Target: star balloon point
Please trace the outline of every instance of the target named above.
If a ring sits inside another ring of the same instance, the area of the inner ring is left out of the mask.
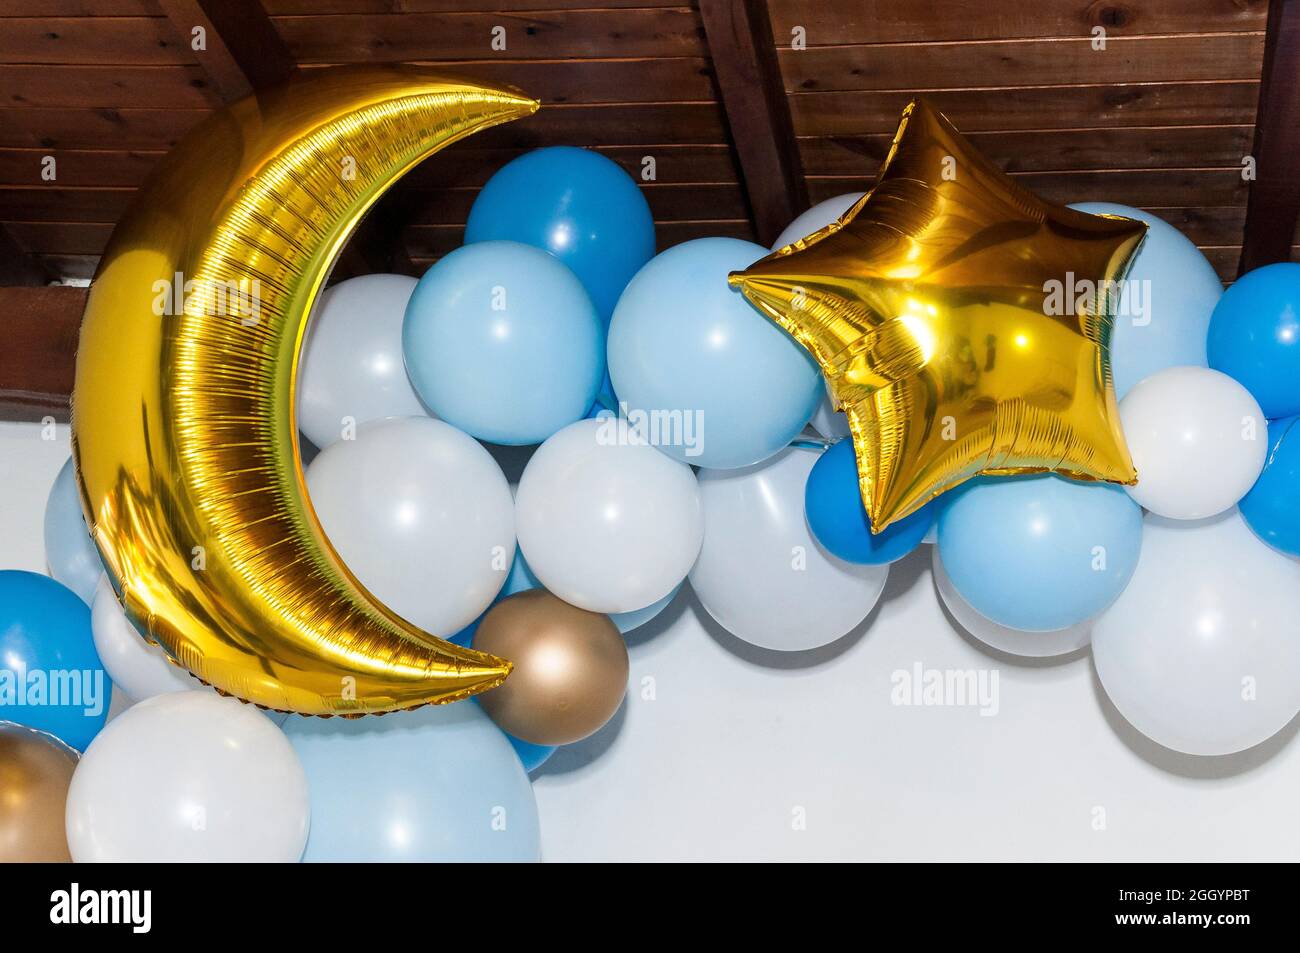
[[[1051,204],[1022,188],[981,154],[936,109],[919,99],[907,106],[874,187],[836,222],[775,252],[728,279],[752,304],[813,354],[824,373],[837,406],[846,413],[855,446],[864,506],[877,533],[973,476],[1053,472],[1075,479],[1130,484],[1137,479],[1118,421],[1109,357],[1111,331],[1123,279],[1145,235],[1146,224],[1117,216],[1094,215]]]

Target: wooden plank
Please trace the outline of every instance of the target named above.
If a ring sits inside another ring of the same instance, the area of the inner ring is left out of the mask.
[[[121,149],[169,149],[187,132],[210,114],[209,110],[192,109],[40,108],[0,108],[0,147],[36,147],[50,149],[102,149],[107,143]]]
[[[703,101],[714,99],[711,64],[705,57],[642,59],[478,62],[435,65],[456,76],[518,86],[546,103],[653,102]],[[200,66],[96,66],[0,64],[0,85],[6,104],[57,107],[143,107],[176,108],[216,107],[222,99]]]
[[[21,17],[62,17],[95,16],[99,17],[118,16],[160,16],[161,12],[155,0],[5,0],[4,6],[0,6],[0,18]]]
[[[1269,7],[1267,50],[1262,67],[1258,117],[1252,154],[1257,162],[1257,177],[1250,187],[1244,240],[1239,269],[1242,273],[1265,264],[1288,260],[1292,255],[1291,242],[1300,221],[1300,2],[1296,0],[1272,0]]]
[[[28,149],[0,148],[0,185],[18,185],[35,186],[47,184],[41,176],[44,159],[51,155],[55,160],[55,183],[65,186],[121,186],[138,187],[165,153],[161,150],[143,151],[120,151]]]
[[[1235,245],[1240,244],[1245,216],[1245,209],[1241,206],[1226,206],[1179,208],[1148,206],[1146,210],[1160,217],[1182,233],[1197,245]]]
[[[973,132],[967,136],[979,150],[1007,171],[1034,171],[1219,167],[1241,169],[1241,159],[1248,154],[1253,128],[1247,125],[1227,126],[1131,127],[1057,130]],[[886,154],[893,136],[884,132],[866,136],[801,137],[799,141],[805,171],[811,175],[849,175],[872,174]]]
[[[0,62],[13,63],[135,65],[182,65],[194,62],[194,54],[189,50],[188,39],[182,43],[165,17],[13,17],[5,19],[0,34]]]
[[[803,92],[830,90],[906,90],[915,92],[933,89],[1048,86],[1068,82],[1144,83],[1258,79],[1263,53],[1263,33],[1230,33],[1193,36],[1111,37],[1105,51],[1094,50],[1089,39],[993,41],[853,45],[778,51],[787,90]]]
[[[568,103],[695,102],[715,99],[711,63],[706,57],[661,57],[655,58],[535,60],[480,60],[457,62],[422,61],[453,76],[515,86],[526,91],[547,105]]]
[[[74,358],[81,318],[85,303],[86,289],[63,287],[33,288],[0,287],[0,313],[5,315],[6,346],[0,349],[0,419],[37,420],[48,414],[66,422],[73,381]]]
[[[1174,33],[1262,31],[1267,2],[1232,0],[1145,0],[1140,4],[1098,3],[1091,0],[1036,0],[1032,3],[995,3],[973,4],[968,0],[839,0],[772,0],[769,6],[777,47],[790,45],[793,28],[802,26],[809,46],[915,41],[922,37],[930,41],[1090,36],[1093,27],[1102,26],[1109,37]]]
[[[198,65],[142,67],[136,66],[61,66],[18,64],[0,64],[0,85],[5,103],[16,106],[69,107],[120,107],[209,108],[219,105],[222,100]]]
[[[224,101],[229,102],[242,98],[255,90],[270,88],[287,80],[296,68],[288,49],[257,0],[157,0],[182,41],[189,44],[193,53]],[[193,33],[203,30],[206,36],[202,49],[194,49]]]
[[[1219,247],[1200,247],[1202,252],[1214,267],[1220,278],[1226,284],[1230,284],[1240,276],[1239,267],[1243,249],[1238,245]],[[1290,260],[1300,260],[1300,242],[1290,247],[1288,255]]]
[[[737,175],[730,147],[723,145],[644,145],[597,146],[595,150],[615,161],[640,182],[646,157],[654,158],[654,181],[669,183],[736,181]],[[163,155],[162,151],[61,150],[57,152],[57,183],[66,186],[139,186]],[[404,185],[425,187],[480,186],[498,169],[527,150],[523,148],[478,149],[473,138],[440,153],[415,168],[403,180]],[[47,149],[0,149],[0,185],[43,185],[40,173],[42,158],[52,152]],[[851,175],[858,168],[846,170]]]
[[[765,6],[760,0],[700,0],[700,9],[729,129],[742,173],[744,189],[757,234],[765,245],[771,242],[790,221],[807,207],[808,199],[799,156]]]
[[[342,14],[326,16],[275,17],[273,22],[298,63],[370,63],[433,60],[483,59],[499,55],[513,59],[601,58],[678,56],[697,57],[706,56],[697,15],[690,7],[609,9],[594,7],[578,10],[554,10],[539,14],[508,12],[367,14]],[[505,50],[494,50],[492,44],[496,27],[505,29]]]
[[[472,140],[481,148],[534,148],[547,145],[608,146],[636,143],[657,143],[713,145],[727,143],[727,129],[721,107],[717,102],[700,103],[673,103],[586,105],[560,105],[544,109],[530,117],[484,131]]]
[[[1046,199],[1063,204],[1084,201],[1109,201],[1140,207],[1174,207],[1189,200],[1200,206],[1227,206],[1244,205],[1247,190],[1238,170],[1127,170],[1086,172],[1055,172],[1013,173],[1013,177],[1020,184]],[[844,193],[868,189],[874,180],[870,177],[809,177],[810,198],[815,202]]]
[[[480,148],[530,148],[560,144],[587,146],[622,145],[632,142],[715,145],[727,142],[726,126],[718,103],[666,103],[553,106],[518,122],[490,129],[473,138]],[[102,149],[107,143],[122,149],[168,149],[210,112],[203,110],[136,109],[0,108],[0,147],[40,147],[64,149]]]
[[[515,12],[584,9],[597,6],[608,9],[667,7],[683,7],[690,4],[681,0],[554,0],[263,0],[263,6],[274,16],[411,12]]]
[[[1001,130],[1033,130],[1087,126],[1226,125],[1254,124],[1258,95],[1257,80],[1199,83],[1111,84],[995,89],[951,89],[929,92],[925,96],[965,132]],[[856,135],[894,131],[902,110],[914,94],[906,89],[871,93],[845,92],[797,94],[789,97],[795,130],[798,136]]]

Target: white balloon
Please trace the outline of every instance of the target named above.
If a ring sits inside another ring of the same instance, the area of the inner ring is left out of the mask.
[[[689,579],[703,606],[722,626],[744,641],[765,648],[786,651],[811,649],[829,643],[848,633],[870,613],[883,591],[889,566],[857,565],[842,561],[823,550],[808,530],[804,511],[805,483],[819,453],[791,447],[758,465],[736,470],[701,470],[699,480],[705,515],[705,541]]]
[[[1028,631],[1015,629],[992,621],[973,607],[954,587],[942,564],[939,547],[935,545],[932,554],[932,573],[935,586],[942,602],[957,623],[974,638],[997,650],[1011,655],[1034,658],[1043,658],[1069,654],[1089,644],[1093,622],[1089,620],[1064,629],[1052,631]]]
[[[375,422],[359,429],[355,440],[340,441],[322,450],[305,472],[311,502],[330,541],[346,565],[369,591],[398,615],[427,632],[443,636],[459,632],[488,607],[506,580],[515,546],[514,510],[510,488],[498,465],[478,441],[443,422],[427,417],[407,417]]]
[[[865,193],[858,192],[843,194],[824,200],[801,214],[786,227],[771,246],[775,250],[807,236],[836,220],[853,206]]]
[[[516,501],[519,543],[530,568],[548,591],[573,604],[594,612],[619,613],[643,609],[668,595],[685,577],[698,554],[704,531],[698,484],[691,468],[648,445],[626,421],[609,416],[572,423],[545,441],[529,461],[518,486]]]
[[[283,733],[253,706],[206,692],[178,692],[140,701],[108,724],[91,743],[76,769],[67,795],[66,828],[70,852],[75,862],[296,862],[301,857],[308,835],[309,799],[306,777],[295,751]]]
[[[1267,423],[1255,398],[1241,385],[1220,371],[1191,366],[1164,369],[1139,382],[1118,405],[1123,430],[1138,476],[1138,483],[1127,490],[1137,503],[1160,516],[1175,519],[1200,519],[1216,515],[1235,505],[1254,484],[1264,465],[1267,449]]]
[[[183,668],[173,663],[161,646],[148,643],[128,620],[106,576],[101,575],[92,604],[92,633],[97,653],[112,682],[133,700],[140,701],[159,695],[179,691],[202,689],[203,685]]]
[[[1235,509],[1208,521],[1180,522],[1147,515],[1140,561],[1127,590],[1093,623],[1093,653],[1097,672],[1109,697],[1125,718],[1148,738],[1173,750],[1198,755],[1224,755],[1254,746],[1281,730],[1300,710],[1300,638],[1296,638],[1296,620],[1300,618],[1300,565],[1258,540]]]
[[[297,408],[299,428],[316,447],[324,448],[340,439],[348,420],[358,423],[394,416],[418,416],[428,414],[408,380],[403,357],[402,332],[406,304],[418,282],[412,277],[388,274],[365,275],[340,282],[322,294],[309,323],[301,356]]]

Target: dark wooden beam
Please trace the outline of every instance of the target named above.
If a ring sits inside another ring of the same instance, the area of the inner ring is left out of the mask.
[[[13,286],[41,286],[49,283],[54,277],[36,256],[32,255],[11,233],[6,225],[0,222],[0,285]]]
[[[1300,0],[1270,0],[1253,152],[1256,163],[1256,178],[1250,188],[1239,274],[1269,263],[1289,260],[1300,211]]]
[[[0,420],[40,420],[49,415],[60,421],[67,421],[74,374],[74,356],[88,289],[62,286],[45,287],[0,287],[0,311],[5,321],[5,346],[0,348]]]
[[[769,245],[789,222],[808,207],[807,191],[767,9],[763,0],[700,0],[699,5],[721,100],[725,111],[758,239]]]
[[[258,0],[158,0],[160,6],[185,43],[189,46],[214,87],[226,102],[237,100],[256,90],[276,85],[288,79],[296,67],[288,49]],[[192,47],[195,28],[204,30],[206,49],[197,50]]]

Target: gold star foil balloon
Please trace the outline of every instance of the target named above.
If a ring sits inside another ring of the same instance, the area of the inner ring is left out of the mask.
[[[189,133],[161,164],[115,230],[89,294],[79,339],[73,400],[73,448],[85,517],[126,615],[145,638],[160,644],[174,661],[223,692],[270,708],[322,715],[359,715],[454,701],[497,686],[511,671],[507,661],[435,638],[395,615],[360,584],[331,547],[309,502],[298,452],[293,400],[306,320],[342,247],[364,214],[397,179],[434,152],[475,132],[534,112],[539,104],[515,90],[450,79],[422,68],[317,69],[223,109]]]
[[[837,222],[776,252],[729,279],[754,305],[815,355],[839,408],[846,413],[856,450],[862,499],[876,533],[977,474],[1006,475],[1054,472],[1073,479],[1131,484],[1137,479],[1119,424],[1109,362],[1111,331],[1122,280],[1145,234],[1145,224],[1125,218],[1087,214],[1047,203],[1020,187],[975,150],[939,112],[920,100],[908,105],[874,187]]]

